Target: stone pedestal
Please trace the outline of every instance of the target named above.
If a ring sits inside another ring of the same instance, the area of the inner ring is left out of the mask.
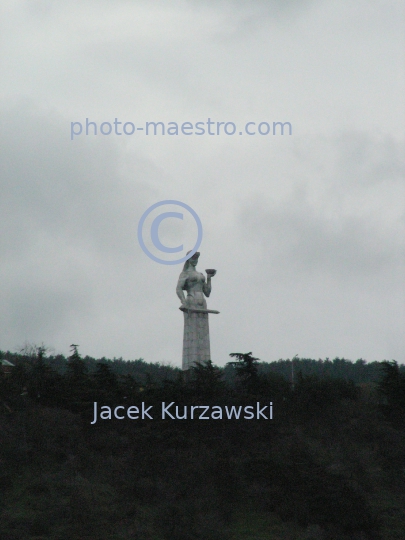
[[[183,345],[182,366],[183,370],[187,370],[198,362],[204,362],[211,359],[210,352],[210,343],[209,330],[208,313],[184,312],[184,328]]]

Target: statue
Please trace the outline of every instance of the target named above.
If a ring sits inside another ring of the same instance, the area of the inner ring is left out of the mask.
[[[204,275],[196,270],[196,267],[200,253],[196,252],[192,257],[185,262],[184,266],[179,278],[176,291],[182,305],[179,309],[183,311],[184,315],[184,326],[183,349],[182,366],[183,370],[187,370],[198,362],[204,362],[211,359],[210,354],[210,345],[208,315],[209,313],[216,314],[220,312],[213,310],[208,310],[204,295],[209,298],[211,291],[211,278],[216,274],[216,270],[212,269],[206,269],[207,281]],[[187,291],[187,296],[186,298],[183,291]]]

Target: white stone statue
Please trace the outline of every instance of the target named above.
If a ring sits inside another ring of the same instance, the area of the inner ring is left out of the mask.
[[[182,305],[179,309],[183,311],[184,315],[184,326],[183,349],[182,366],[183,370],[187,370],[198,362],[204,362],[211,359],[210,354],[210,345],[208,315],[210,313],[217,314],[220,312],[213,310],[208,310],[204,295],[209,298],[211,291],[211,278],[216,274],[216,270],[212,269],[206,269],[207,281],[204,275],[196,270],[196,267],[200,253],[196,252],[192,257],[185,262],[183,270],[180,274],[176,290],[177,294],[180,299]],[[187,298],[185,295],[183,291],[187,291]]]

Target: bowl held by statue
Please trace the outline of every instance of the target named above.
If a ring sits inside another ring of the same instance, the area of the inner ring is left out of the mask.
[[[212,275],[212,276],[216,274],[216,270],[214,269],[207,269],[205,270],[207,274],[208,275]]]

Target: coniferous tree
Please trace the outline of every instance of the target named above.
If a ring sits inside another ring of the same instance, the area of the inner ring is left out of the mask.
[[[46,346],[36,347],[36,355],[32,362],[28,392],[32,399],[45,405],[55,405],[59,403],[59,393],[62,380],[60,375],[58,375],[46,361]]]
[[[68,358],[67,367],[67,371],[65,379],[66,388],[65,399],[72,410],[76,412],[82,411],[91,401],[91,390],[90,386],[91,384],[86,364],[81,357],[78,351],[78,345],[72,344],[71,347],[71,354]]]
[[[378,390],[383,397],[384,402],[380,405],[386,417],[397,427],[405,427],[405,376],[400,373],[398,365],[396,361],[389,362],[387,361],[382,362],[383,377],[378,386]]]
[[[98,362],[97,364],[96,373],[94,374],[95,388],[99,400],[103,399],[107,403],[112,402],[117,399],[118,399],[121,393],[120,390],[117,376],[112,372],[110,365],[106,362]]]
[[[209,360],[203,363],[198,363],[191,368],[191,384],[196,394],[205,397],[210,398],[223,392],[225,387],[222,379],[223,375],[223,371],[213,364],[211,360]]]
[[[238,379],[242,386],[242,388],[250,393],[254,393],[259,382],[258,371],[258,365],[259,359],[252,356],[252,351],[247,353],[230,353],[230,357],[237,358],[237,361],[229,362],[226,364],[234,367]]]

